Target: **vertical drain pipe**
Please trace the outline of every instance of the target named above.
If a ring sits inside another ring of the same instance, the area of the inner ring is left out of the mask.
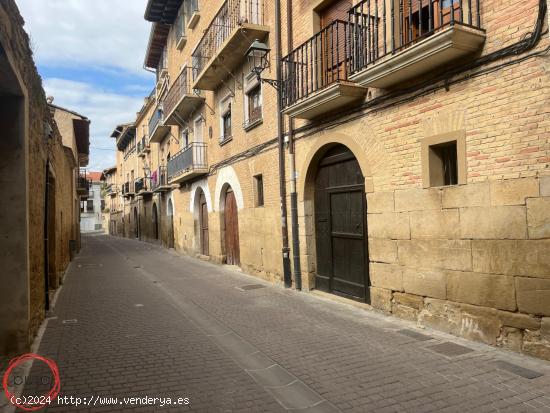
[[[293,255],[293,272],[296,290],[302,290],[302,284],[300,254],[299,225],[298,218],[298,210],[297,177],[295,155],[294,132],[294,120],[289,117],[289,129],[288,133],[289,141],[289,150],[291,181],[291,192],[290,196],[291,204],[292,245]],[[287,0],[287,49],[289,54],[293,47],[292,2],[292,0]]]
[[[286,288],[290,288],[292,284],[290,258],[289,254],[290,250],[289,247],[286,196],[285,158],[284,141],[284,121],[282,111],[282,92],[279,86],[277,94],[277,119],[279,163],[279,177],[281,212],[282,248],[283,267],[284,283]],[[282,78],[282,71],[281,60],[282,56],[281,49],[282,44],[281,33],[281,0],[275,0],[275,26],[276,48],[276,77],[277,83],[280,87]]]

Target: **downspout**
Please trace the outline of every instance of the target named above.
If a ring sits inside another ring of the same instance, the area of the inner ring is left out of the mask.
[[[282,251],[284,283],[286,288],[290,288],[292,285],[288,231],[287,215],[286,194],[285,160],[284,141],[284,121],[282,111],[282,99],[281,90],[277,90],[277,120],[279,167],[279,179],[281,210]],[[281,0],[275,0],[275,26],[276,48],[276,76],[277,84],[281,86],[282,74],[282,69],[281,62],[282,54],[281,49],[282,45],[281,32]]]
[[[297,175],[295,157],[294,130],[294,119],[290,117],[289,120],[288,141],[289,149],[290,171],[291,175],[290,179],[291,191],[290,197],[291,207],[292,244],[293,260],[293,272],[296,290],[302,290],[300,251],[298,212]],[[293,47],[292,14],[292,0],[287,0],[287,49],[289,53]]]

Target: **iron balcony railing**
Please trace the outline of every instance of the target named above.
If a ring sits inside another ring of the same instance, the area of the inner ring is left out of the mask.
[[[123,195],[127,195],[135,192],[132,190],[134,190],[133,185],[130,184],[130,182],[127,182],[122,185],[122,193]]]
[[[138,178],[135,182],[135,193],[139,194],[139,193],[143,191],[147,192],[152,190],[151,178],[147,177],[141,177],[143,178]]]
[[[159,187],[163,187],[168,185],[168,182],[166,168],[165,166],[161,166],[151,174],[151,185],[153,190],[155,190],[159,188]]]
[[[148,129],[149,131],[149,136],[153,136],[155,130],[163,120],[163,112],[160,106],[158,106],[155,110],[149,121]]]
[[[224,42],[233,32],[238,27],[244,23],[248,23],[260,25],[264,25],[264,7],[263,0],[226,0],[206,30],[201,40],[192,55],[193,75],[194,81],[205,67],[208,62],[221,47]]]
[[[481,29],[480,0],[363,0],[351,9],[348,14],[348,21],[336,20],[294,50],[282,59],[283,99],[283,106],[287,107],[338,81],[347,80],[349,76],[364,69],[384,57],[403,50],[449,26],[458,25]]]
[[[208,167],[207,162],[207,147],[206,143],[198,142],[193,142],[179,152],[168,161],[168,178],[171,179],[186,172],[190,172],[199,169],[205,169]]]
[[[387,55],[401,50],[433,34],[442,28],[458,24],[475,28],[481,29],[480,0],[363,0],[351,9],[349,13],[350,32],[349,47],[350,52],[351,72],[357,72]]]
[[[180,74],[171,87],[164,101],[164,107],[165,113],[169,116],[176,107],[184,95],[188,95],[193,93],[191,85],[192,68],[186,67]]]
[[[147,137],[144,136],[140,141],[139,139],[137,146],[137,150],[138,154],[143,152],[144,151],[149,148],[149,145]]]
[[[336,20],[323,29],[282,59],[283,83],[283,106],[286,107],[326,87],[334,82],[347,79],[349,72],[348,58],[349,54],[349,23],[341,20]]]
[[[76,186],[78,191],[83,192],[89,192],[91,186],[91,182],[88,178],[87,172],[86,169],[81,168],[76,175]]]

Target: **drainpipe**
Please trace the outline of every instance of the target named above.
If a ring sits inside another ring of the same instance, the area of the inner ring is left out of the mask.
[[[286,194],[285,161],[284,140],[284,121],[282,111],[282,97],[280,89],[277,94],[277,121],[279,160],[279,181],[280,191],[281,213],[282,249],[284,283],[286,288],[290,288],[292,284],[288,232]],[[277,84],[281,85],[282,74],[281,57],[282,59],[281,48],[282,43],[281,36],[281,0],[275,0],[275,26],[276,48],[276,74]]]
[[[294,122],[293,118],[289,118],[288,142],[289,148],[290,171],[291,175],[290,179],[291,191],[290,197],[291,207],[292,244],[293,258],[293,272],[296,290],[302,290],[300,251],[298,212],[297,175],[295,157],[294,132]],[[287,0],[287,50],[290,52],[293,46],[292,18],[292,0]]]

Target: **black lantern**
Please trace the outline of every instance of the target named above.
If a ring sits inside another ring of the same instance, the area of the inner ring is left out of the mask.
[[[266,44],[261,42],[256,39],[252,44],[246,53],[247,58],[252,68],[251,70],[260,80],[261,74],[269,65],[269,59],[268,57],[270,50]]]

